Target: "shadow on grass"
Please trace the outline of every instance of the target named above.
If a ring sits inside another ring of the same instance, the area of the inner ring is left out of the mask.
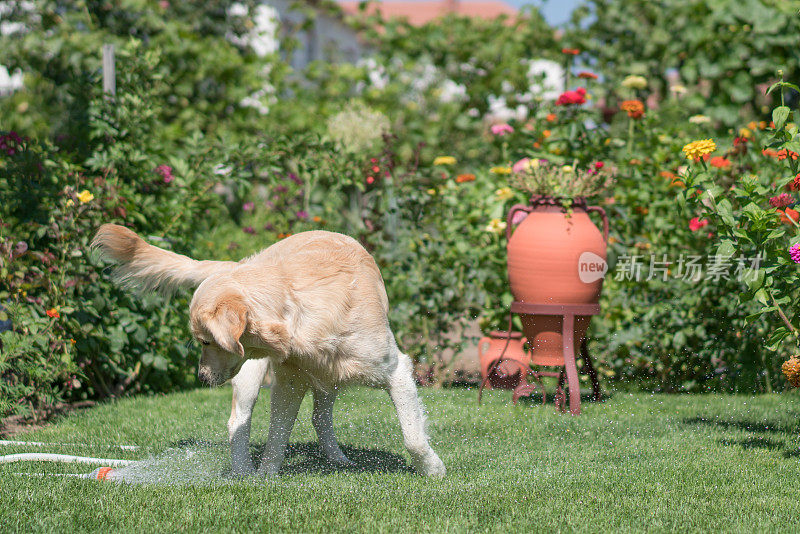
[[[580,396],[581,404],[590,403],[600,404],[609,401],[613,396],[613,392],[601,392],[601,396],[597,401],[593,400],[593,394],[591,390],[580,390]],[[542,405],[542,394],[538,388],[531,396],[520,397],[520,402],[529,405]],[[555,405],[555,387],[547,389],[546,398],[546,405]],[[569,394],[567,390],[565,403],[568,410],[569,404]],[[510,398],[512,391],[508,389]],[[568,388],[565,385],[565,390]]]
[[[279,474],[283,475],[304,474],[329,474],[337,472],[377,472],[386,473],[407,472],[412,473],[413,469],[408,465],[403,457],[397,454],[377,449],[360,448],[339,444],[346,457],[355,465],[347,466],[342,466],[330,463],[325,456],[318,443],[314,442],[291,443],[287,446],[285,463]],[[172,448],[185,449],[208,448],[223,448],[227,450],[229,446],[228,441],[211,441],[192,438],[186,438],[168,444]],[[266,443],[251,443],[250,448],[251,457],[257,469],[266,448]]]
[[[345,456],[355,465],[349,466],[341,466],[332,464],[328,462],[317,442],[304,442],[302,443],[289,443],[286,454],[286,465],[281,469],[280,474],[327,474],[337,472],[377,472],[386,473],[407,472],[411,473],[413,470],[400,455],[376,449],[359,448],[339,444]],[[259,459],[266,444],[255,447]],[[303,458],[299,461],[295,461],[299,457]]]
[[[729,420],[712,417],[707,418],[700,416],[685,419],[681,422],[688,425],[714,427],[726,430],[736,430],[769,435],[773,437],[759,436],[753,436],[741,439],[733,439],[723,438],[716,441],[722,445],[739,447],[746,450],[763,450],[774,451],[787,459],[800,457],[800,449],[793,448],[781,438],[796,438],[800,432],[800,423],[766,422],[743,419],[735,420]]]
[[[786,423],[782,422],[756,421],[744,419],[722,419],[715,417],[696,416],[698,417],[689,418],[682,420],[683,424],[702,426],[718,427],[728,430],[732,429],[758,433],[780,434],[790,436],[797,436],[800,432],[800,422]],[[800,413],[791,413],[790,415],[796,420]]]

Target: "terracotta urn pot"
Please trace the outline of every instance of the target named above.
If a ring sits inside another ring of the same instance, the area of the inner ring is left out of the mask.
[[[596,304],[600,297],[604,275],[607,270],[606,258],[608,233],[608,221],[603,208],[587,206],[584,199],[574,199],[570,210],[565,209],[559,200],[551,197],[533,197],[529,205],[516,205],[509,211],[507,226],[507,266],[512,293],[517,301],[528,304]],[[520,319],[531,350],[531,363],[535,365],[564,365],[562,337],[562,316],[522,314]],[[574,346],[580,346],[592,316],[576,316]],[[593,212],[599,213],[604,221],[602,234],[588,216]]]
[[[524,349],[525,340],[519,332],[492,331],[490,336],[482,338],[479,342],[478,347],[482,378],[486,381],[488,375],[488,388],[513,389],[523,382],[529,371],[530,356]],[[496,361],[502,357],[502,361],[495,366]]]

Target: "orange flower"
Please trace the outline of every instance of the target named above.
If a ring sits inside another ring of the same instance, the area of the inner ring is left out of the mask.
[[[779,213],[781,221],[786,224],[792,224],[792,219],[796,222],[800,222],[800,213],[793,209],[789,208],[785,208],[785,210],[778,209],[777,212]]]
[[[720,156],[716,156],[711,158],[709,162],[711,166],[722,169],[728,169],[731,165],[730,160]]]
[[[643,215],[647,215],[649,213],[649,209],[646,207],[641,206],[637,206],[636,208],[635,206],[635,211]]]
[[[475,180],[476,178],[474,174],[462,174],[457,176],[456,181],[458,183],[462,183],[471,182]]]
[[[763,151],[762,149],[762,154],[769,157],[777,158],[778,156],[778,152],[774,150],[770,149],[764,149]]]
[[[645,110],[644,105],[641,101],[637,100],[627,100],[622,102],[620,109],[627,112],[628,116],[633,119],[637,119],[641,118],[644,114]]]
[[[553,113],[549,113],[546,117],[546,120],[549,122],[555,122],[557,119],[557,115]]]
[[[283,239],[291,236],[293,234],[291,233],[279,233],[278,236],[279,239]]]
[[[549,130],[544,130],[542,135],[543,135],[544,138],[547,138],[551,136],[551,131]]]
[[[46,314],[47,316],[53,318],[58,318],[61,316],[56,308],[52,308],[48,310],[47,309]]]
[[[580,52],[580,50],[575,48],[562,48],[562,53],[566,54],[567,55],[578,55]]]
[[[577,74],[578,78],[587,79],[598,79],[598,75],[591,72],[586,71],[582,71]]]
[[[533,145],[533,147],[539,149],[537,148],[541,148],[541,143],[539,142],[534,142]]]
[[[778,160],[782,160],[786,159],[791,156],[792,160],[798,160],[798,154],[792,151],[788,151],[787,149],[783,149],[777,152],[777,158]]]
[[[659,173],[661,177],[666,178],[671,180],[677,177],[674,173],[664,170],[666,171],[662,171]]]
[[[767,128],[767,124],[766,121],[760,121],[758,124],[758,128],[763,130]]]
[[[315,216],[312,218],[313,222],[318,223],[322,221],[322,220],[320,216]]]

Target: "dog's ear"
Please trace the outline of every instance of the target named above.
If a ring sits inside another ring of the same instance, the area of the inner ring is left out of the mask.
[[[226,351],[244,357],[244,348],[239,340],[247,327],[247,308],[240,294],[230,293],[220,296],[213,310],[208,317],[205,325],[217,344]]]
[[[252,333],[255,334],[256,338],[263,348],[269,349],[287,357],[290,349],[290,336],[284,324],[279,322],[260,321],[249,324]]]

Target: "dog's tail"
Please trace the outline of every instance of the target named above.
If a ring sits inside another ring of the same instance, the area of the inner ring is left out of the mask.
[[[105,224],[100,227],[91,243],[91,247],[99,249],[103,258],[113,261],[118,265],[112,276],[120,283],[147,291],[157,290],[168,293],[182,287],[192,288],[196,287],[212,274],[231,270],[239,264],[234,262],[220,261],[199,261],[148,244],[134,232],[125,227],[112,224]]]

